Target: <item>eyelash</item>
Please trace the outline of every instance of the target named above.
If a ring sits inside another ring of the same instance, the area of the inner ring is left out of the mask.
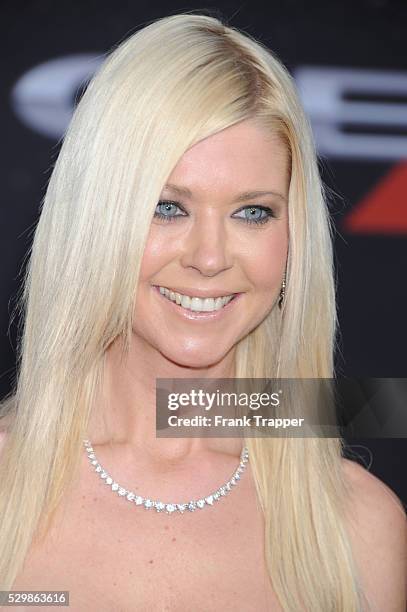
[[[276,218],[274,211],[270,208],[266,206],[260,205],[248,205],[235,212],[240,212],[247,209],[252,209],[256,208],[261,210],[267,213],[267,215],[260,219],[256,219],[238,218],[248,224],[262,225],[269,222],[270,218]],[[186,215],[170,215],[168,216],[156,211],[154,213],[154,217],[158,218],[166,222],[171,222],[180,217],[184,217]],[[179,203],[171,200],[160,200],[157,205],[157,206],[168,204],[173,205],[180,209],[180,210],[184,210]]]

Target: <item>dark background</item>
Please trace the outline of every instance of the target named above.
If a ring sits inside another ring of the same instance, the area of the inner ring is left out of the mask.
[[[407,141],[407,3],[403,0],[322,1],[208,2],[204,4],[168,2],[113,2],[105,0],[75,2],[41,0],[21,2],[1,2],[1,85],[0,114],[2,189],[2,214],[0,244],[1,275],[0,332],[0,397],[9,391],[14,375],[17,320],[9,327],[9,320],[20,281],[24,256],[29,248],[41,201],[59,148],[62,131],[57,129],[64,114],[68,117],[81,91],[79,82],[66,88],[64,103],[47,100],[46,88],[40,86],[40,94],[26,90],[17,94],[16,85],[32,69],[55,60],[86,54],[99,57],[149,21],[174,13],[193,10],[218,17],[258,38],[270,48],[288,68],[298,83],[302,99],[313,126],[323,180],[330,189],[330,205],[336,228],[335,246],[338,284],[338,310],[341,332],[337,358],[337,371],[345,376],[406,378],[407,374],[405,358],[406,337]],[[350,440],[354,450],[379,478],[383,479],[407,504],[407,485],[405,477],[407,446],[405,438]],[[37,113],[43,118],[40,128],[26,117]],[[64,83],[64,68],[62,63],[55,78]],[[325,99],[327,91],[335,94]]]

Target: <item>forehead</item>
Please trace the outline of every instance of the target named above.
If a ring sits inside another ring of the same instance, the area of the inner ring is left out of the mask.
[[[262,189],[278,188],[284,190],[288,189],[288,154],[285,144],[274,134],[250,121],[244,121],[217,133],[202,140],[186,151],[173,170],[168,179],[167,183],[179,184],[195,192],[217,189],[217,190]]]

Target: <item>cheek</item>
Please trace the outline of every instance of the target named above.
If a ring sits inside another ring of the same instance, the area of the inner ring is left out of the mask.
[[[285,270],[288,247],[288,236],[286,231],[276,232],[273,236],[263,237],[255,243],[247,254],[246,261],[246,273],[254,287],[257,291],[269,293],[280,289],[282,278]]]
[[[148,238],[143,255],[140,271],[140,280],[142,281],[151,277],[165,266],[165,264],[171,260],[173,256],[173,241],[164,240],[163,237],[152,229]]]

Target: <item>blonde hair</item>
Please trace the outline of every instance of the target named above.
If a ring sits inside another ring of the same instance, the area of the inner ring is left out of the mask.
[[[289,229],[290,233],[286,293],[282,312],[274,307],[265,320],[236,346],[236,377],[332,378],[336,320],[331,228],[324,189],[321,183],[311,130],[289,73],[272,52],[260,43],[215,18],[199,14],[177,14],[152,22],[122,43],[107,58],[88,85],[69,126],[44,199],[20,300],[24,323],[18,350],[18,376],[13,393],[3,403],[3,411],[11,420],[0,467],[0,589],[11,589],[34,538],[45,535],[65,488],[78,467],[93,401],[102,381],[105,349],[120,335],[127,350],[131,341],[133,304],[149,224],[163,185],[184,152],[198,141],[250,117],[284,138],[290,154]],[[342,466],[342,440],[337,438],[247,438],[257,493],[265,518],[265,556],[270,579],[284,611],[295,612],[302,608],[314,612],[355,612],[361,610],[359,582],[345,526],[345,500],[348,492]]]

